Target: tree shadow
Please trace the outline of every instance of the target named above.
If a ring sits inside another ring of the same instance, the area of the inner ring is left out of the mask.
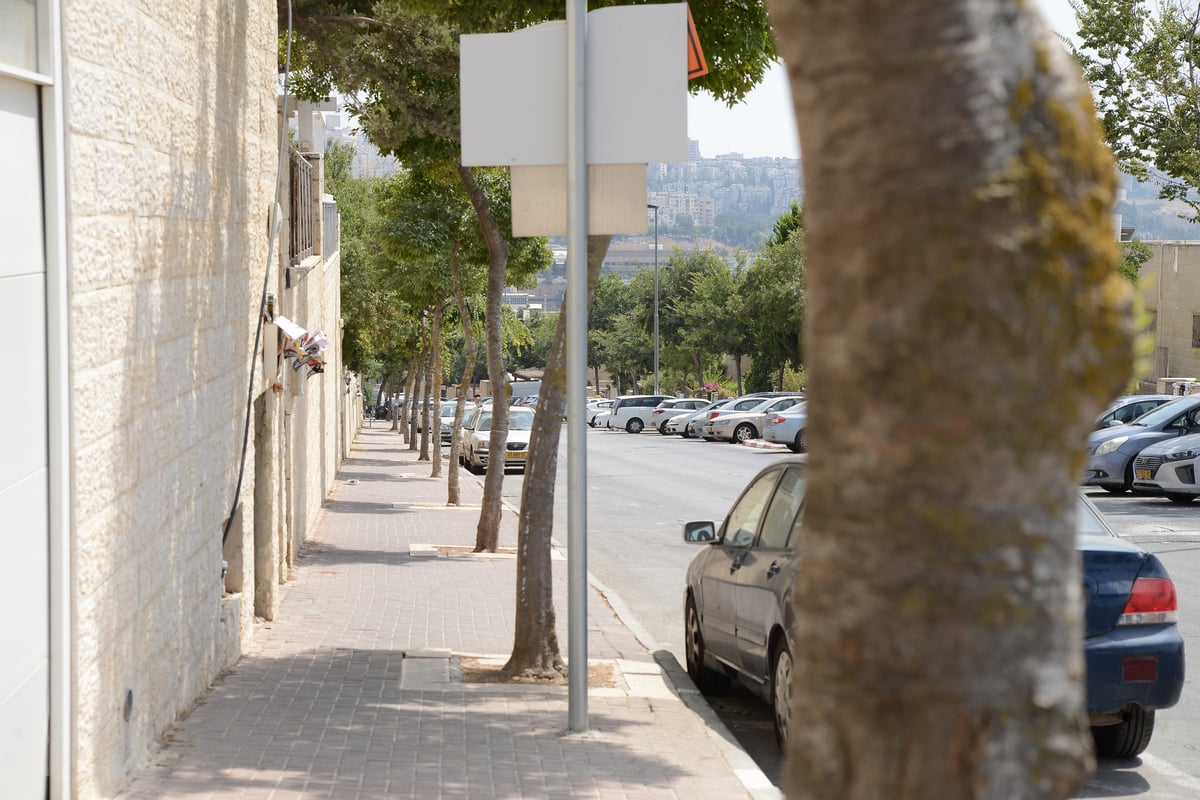
[[[248,657],[213,688],[188,717],[173,728],[155,766],[131,786],[127,798],[244,793],[271,789],[304,797],[385,797],[422,791],[449,796],[528,797],[571,797],[599,786],[654,796],[657,789],[671,796],[701,796],[714,779],[712,747],[699,727],[693,741],[667,742],[652,701],[622,697],[616,702],[592,697],[587,736],[563,736],[567,723],[566,687],[454,683],[403,689],[404,660],[402,650],[334,648],[302,651],[282,657]]]

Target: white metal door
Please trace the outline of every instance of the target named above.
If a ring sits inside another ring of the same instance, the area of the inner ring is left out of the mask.
[[[37,85],[0,75],[0,174],[5,175],[0,191],[0,238],[6,254],[0,261],[0,334],[4,339],[4,386],[0,390],[0,419],[3,423],[4,455],[0,459],[0,548],[6,564],[0,584],[0,608],[5,609],[0,626],[0,647],[5,654],[0,660],[0,769],[5,797],[44,797],[46,784],[49,706],[49,561],[46,262],[44,244],[41,127]]]

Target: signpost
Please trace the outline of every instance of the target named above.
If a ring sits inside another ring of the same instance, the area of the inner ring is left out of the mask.
[[[687,159],[687,80],[708,71],[685,3],[610,7],[588,13],[586,0],[567,0],[566,19],[513,32],[460,37],[461,165],[512,167],[513,236],[567,235],[567,408],[580,411],[586,402],[587,276],[588,234],[642,233],[646,226],[645,164],[649,162],[681,162]],[[567,414],[568,459],[568,712],[570,732],[587,731],[587,680],[586,427],[581,413]]]

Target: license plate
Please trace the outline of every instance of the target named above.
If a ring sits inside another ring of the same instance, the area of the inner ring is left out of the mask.
[[[526,455],[525,451],[507,451],[505,455],[507,459],[525,459]]]
[[[1135,478],[1138,480],[1147,480],[1147,481],[1152,479],[1152,474],[1151,470],[1147,469],[1136,469],[1135,472]]]

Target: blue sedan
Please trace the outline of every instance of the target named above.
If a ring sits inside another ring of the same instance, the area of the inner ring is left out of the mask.
[[[686,668],[701,691],[712,691],[735,678],[772,705],[777,739],[785,742],[790,724],[791,656],[798,644],[793,632],[795,621],[791,595],[802,554],[801,535],[806,481],[804,456],[792,456],[775,461],[752,479],[720,525],[711,521],[687,522],[682,533],[685,542],[704,546],[689,565],[684,593]],[[1077,510],[1077,547],[1083,563],[1085,612],[1084,652],[1087,668],[1087,710],[1099,757],[1130,757],[1144,751],[1153,733],[1155,711],[1173,706],[1180,697],[1184,676],[1184,646],[1176,623],[1177,601],[1174,586],[1161,562],[1152,554],[1114,535],[1093,505],[1081,493]]]

